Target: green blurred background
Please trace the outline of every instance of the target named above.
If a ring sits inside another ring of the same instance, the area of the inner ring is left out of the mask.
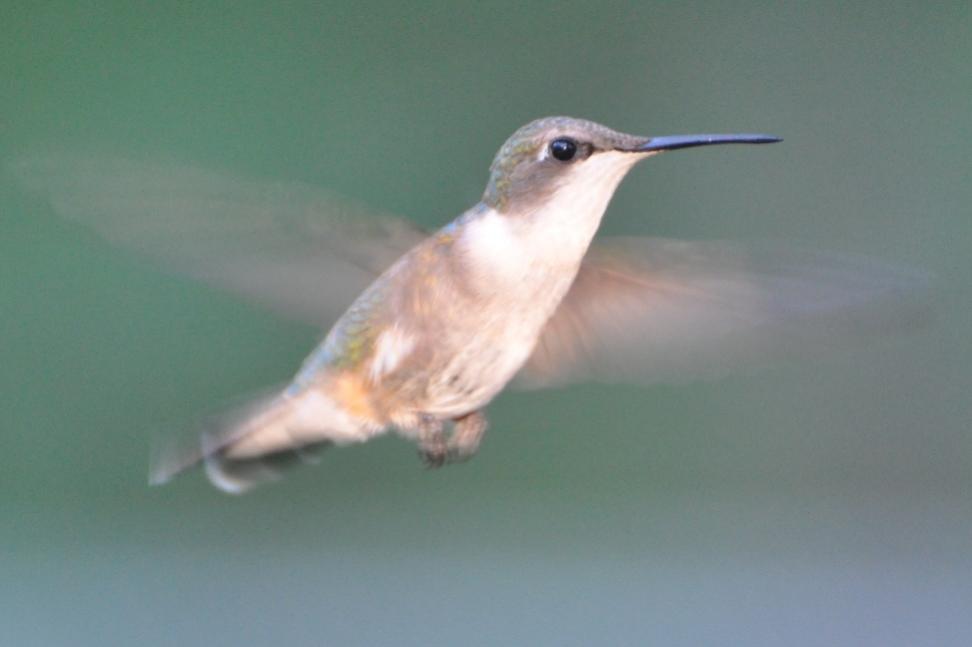
[[[599,386],[503,395],[490,409],[493,426],[477,459],[460,467],[425,472],[408,444],[392,438],[327,454],[321,464],[243,498],[225,497],[196,472],[162,489],[146,487],[147,430],[165,421],[187,421],[228,397],[287,378],[320,336],[195,283],[168,276],[55,215],[47,205],[0,178],[0,643],[7,645],[365,644],[960,645],[972,643],[972,341],[972,223],[972,13],[969,3],[588,3],[480,4],[152,3],[6,2],[0,10],[0,163],[29,152],[59,150],[183,161],[253,177],[301,181],[329,188],[431,226],[445,222],[479,198],[494,151],[516,127],[537,116],[568,113],[643,134],[762,131],[785,137],[776,147],[710,149],[667,155],[638,167],[621,188],[604,223],[608,232],[694,238],[781,239],[816,248],[872,255],[937,274],[937,319],[931,327],[797,366],[697,385],[645,389]]]

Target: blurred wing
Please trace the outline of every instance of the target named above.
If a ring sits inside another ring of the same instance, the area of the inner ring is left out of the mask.
[[[599,241],[592,246],[571,289],[543,331],[534,352],[520,375],[522,386],[543,387],[584,380],[645,383],[674,382],[716,377],[786,357],[803,357],[873,333],[914,326],[925,318],[928,277],[864,259],[783,248],[750,248],[723,242],[689,242],[644,238],[624,238]]]
[[[158,260],[171,271],[185,274],[231,291],[288,316],[315,325],[329,325],[377,275],[424,236],[423,232],[402,218],[379,214],[322,189],[297,183],[243,180],[229,175],[197,167],[75,155],[45,155],[19,159],[10,168],[25,187],[47,198],[57,214],[90,226],[111,243]]]

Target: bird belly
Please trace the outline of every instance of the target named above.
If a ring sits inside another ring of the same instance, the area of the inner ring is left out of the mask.
[[[559,303],[572,277],[568,276],[546,282],[542,289],[531,290],[526,299],[514,299],[483,303],[476,316],[451,329],[437,345],[436,359],[430,369],[426,392],[425,412],[441,417],[456,417],[481,409],[498,394],[515,375],[531,355],[543,327]]]
[[[430,375],[427,391],[426,413],[439,417],[457,417],[482,408],[500,392],[526,361],[532,351],[537,335],[521,333],[517,335],[481,334],[471,337],[451,355],[441,367]]]

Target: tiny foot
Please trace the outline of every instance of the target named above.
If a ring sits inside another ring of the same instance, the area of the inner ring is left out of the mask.
[[[423,463],[427,469],[436,469],[441,467],[446,464],[449,456],[446,446],[443,443],[442,446],[433,448],[427,447],[421,447],[418,452]]]
[[[443,421],[429,416],[423,416],[420,425],[418,442],[419,446],[418,454],[428,470],[441,467],[447,462],[449,450],[445,435]]]
[[[447,462],[462,462],[468,460],[475,454],[488,427],[488,423],[484,415],[480,412],[474,412],[455,420],[453,432],[448,442]]]

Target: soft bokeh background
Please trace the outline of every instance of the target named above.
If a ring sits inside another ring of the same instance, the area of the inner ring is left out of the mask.
[[[312,182],[434,226],[478,200],[494,150],[517,126],[540,115],[564,113],[647,134],[754,130],[780,134],[786,142],[772,147],[711,149],[667,155],[643,165],[624,183],[605,221],[607,231],[692,238],[776,238],[818,248],[868,254],[938,275],[938,317],[930,328],[796,366],[704,384],[646,389],[598,386],[503,395],[491,408],[493,427],[478,458],[464,466],[422,471],[410,445],[391,439],[327,454],[322,464],[243,498],[226,497],[195,473],[161,489],[146,487],[147,430],[165,421],[187,420],[235,394],[287,378],[321,333],[283,321],[208,288],[166,275],[57,216],[42,202],[0,179],[0,642],[11,645],[364,644],[659,644],[956,645],[972,643],[972,341],[972,218],[972,22],[969,3],[808,3],[791,7],[755,2],[731,3],[344,4],[94,2],[5,3],[0,11],[0,163],[31,151],[64,150],[183,161],[254,177]]]

